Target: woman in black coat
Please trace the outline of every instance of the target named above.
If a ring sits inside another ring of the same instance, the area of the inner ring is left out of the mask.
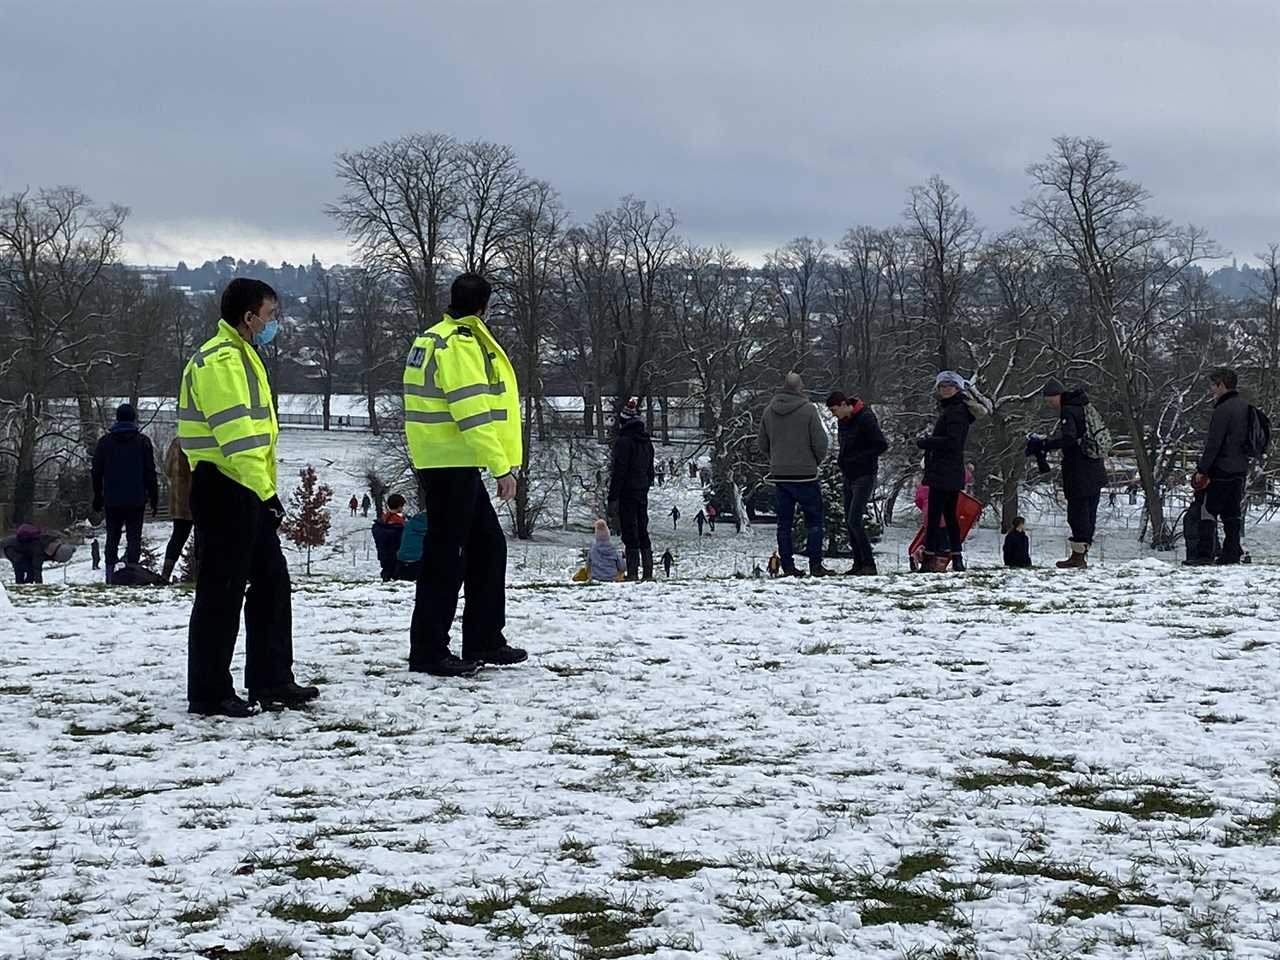
[[[925,451],[924,482],[929,489],[925,547],[926,554],[945,554],[949,545],[952,570],[965,570],[962,556],[963,541],[956,509],[959,494],[966,486],[965,448],[969,427],[975,420],[964,397],[964,379],[952,371],[944,371],[935,379],[940,412],[932,433],[917,440],[918,447]],[[948,544],[941,544],[940,521],[945,524]]]

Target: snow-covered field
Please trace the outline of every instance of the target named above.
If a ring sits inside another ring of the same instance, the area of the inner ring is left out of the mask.
[[[335,514],[334,547],[321,549],[313,578],[294,562],[297,675],[325,687],[314,709],[231,721],[188,717],[183,699],[188,592],[105,590],[79,560],[45,587],[10,588],[0,660],[0,957],[78,957],[608,957],[1280,957],[1280,625],[1280,565],[1188,571],[1136,551],[1118,531],[1108,536],[1103,564],[1083,575],[997,569],[993,534],[979,534],[971,574],[784,583],[732,578],[770,551],[772,529],[698,540],[689,533],[697,492],[684,486],[653,495],[654,527],[681,557],[670,584],[567,585],[584,534],[549,535],[538,546],[511,545],[508,637],[531,650],[528,664],[452,683],[405,671],[411,585],[377,583],[363,543],[367,521]],[[286,438],[281,473],[313,460],[344,502],[366,451]],[[681,531],[662,524],[664,496],[682,506]],[[1061,541],[1044,531],[1036,559],[1055,559]],[[881,551],[889,558],[912,531],[893,529]]]

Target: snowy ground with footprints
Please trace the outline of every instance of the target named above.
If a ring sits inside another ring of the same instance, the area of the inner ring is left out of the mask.
[[[315,707],[238,721],[197,719],[184,713],[187,590],[106,590],[82,566],[42,587],[9,588],[0,658],[0,957],[390,958],[829,957],[871,958],[1280,957],[1280,565],[1187,571],[1150,556],[1078,573],[1002,570],[978,553],[972,573],[780,582],[733,578],[765,548],[770,530],[703,543],[679,531],[677,578],[654,584],[567,584],[584,532],[511,551],[508,637],[531,650],[529,663],[451,682],[406,672],[411,585],[378,583],[362,542],[367,520],[335,517],[335,543],[307,578],[294,561],[297,677],[324,685]]]

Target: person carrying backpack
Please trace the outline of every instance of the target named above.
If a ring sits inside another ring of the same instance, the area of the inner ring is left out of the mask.
[[[1194,557],[1188,557],[1187,566],[1198,566],[1216,563],[1213,552],[1218,519],[1222,519],[1223,535],[1221,554],[1216,560],[1218,564],[1238,564],[1242,558],[1243,496],[1250,458],[1261,457],[1269,443],[1269,424],[1265,414],[1248,404],[1237,391],[1238,379],[1235,370],[1219,367],[1212,374],[1211,383],[1214,405],[1204,449],[1191,481],[1197,496],[1191,510],[1199,509],[1199,527]]]
[[[1106,484],[1105,458],[1110,452],[1112,441],[1099,412],[1091,403],[1084,388],[1066,390],[1058,380],[1051,378],[1042,390],[1047,404],[1059,412],[1059,429],[1049,438],[1034,436],[1028,438],[1026,453],[1030,456],[1056,450],[1062,451],[1061,476],[1067,503],[1067,518],[1070,531],[1068,557],[1055,565],[1061,569],[1087,569],[1087,555],[1095,535],[1097,514],[1102,491]]]

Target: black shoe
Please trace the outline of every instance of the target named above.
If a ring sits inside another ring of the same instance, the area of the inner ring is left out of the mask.
[[[410,664],[410,672],[425,673],[433,676],[446,677],[469,677],[474,675],[480,670],[480,664],[474,660],[462,659],[451,653],[447,653],[438,660],[418,665]]]
[[[836,572],[824,566],[821,561],[815,562],[811,562],[809,566],[809,576],[817,578],[835,576],[839,575]]]
[[[503,666],[514,665],[528,660],[528,654],[526,650],[505,644],[495,648],[469,656],[474,661],[480,664],[489,664]]]
[[[861,576],[879,576],[878,568],[873,560],[871,562],[864,564],[852,571],[854,575]]]
[[[319,696],[318,688],[311,686],[303,687],[292,681],[288,683],[280,686],[249,691],[250,700],[258,703],[265,709],[276,707],[295,708],[303,706]]]
[[[807,577],[807,574],[797,568],[793,567],[789,569],[784,568],[781,574],[785,577],[802,578]]]
[[[1215,560],[1211,558],[1198,557],[1193,559],[1184,560],[1182,564],[1185,567],[1198,567],[1215,565]]]
[[[951,555],[951,569],[955,572],[965,572],[966,568],[961,554],[956,553]]]
[[[236,718],[246,718],[252,716],[257,712],[252,703],[242,699],[233,693],[230,697],[216,702],[193,702],[189,704],[189,713],[205,716],[224,716]]]

